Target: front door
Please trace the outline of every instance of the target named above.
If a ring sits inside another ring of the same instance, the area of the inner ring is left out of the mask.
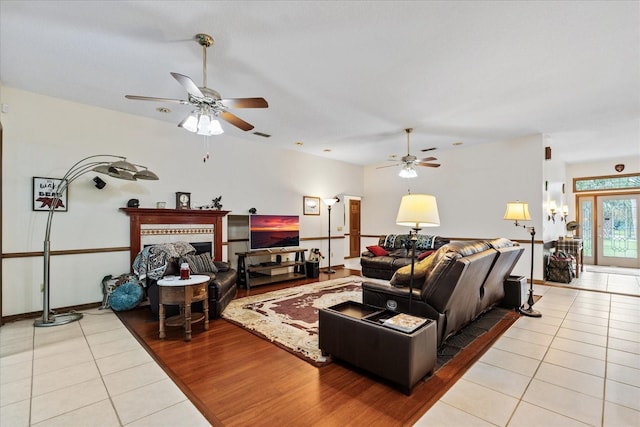
[[[349,237],[350,243],[349,258],[355,258],[360,256],[361,215],[360,209],[361,205],[360,200],[353,200],[349,200]]]
[[[622,194],[616,195],[611,194],[607,195],[586,195],[577,197],[579,210],[580,234],[583,240],[584,254],[584,263],[589,264],[623,267],[640,268],[640,258],[638,252],[638,226],[639,218],[638,207],[640,200],[640,194]]]
[[[640,268],[640,262],[638,256],[638,207],[640,195],[629,195],[597,196],[597,249],[598,265],[606,265],[622,267]]]

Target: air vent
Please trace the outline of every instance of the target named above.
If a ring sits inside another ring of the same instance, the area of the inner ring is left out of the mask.
[[[256,135],[261,136],[267,138],[271,137],[271,135],[256,131],[257,132],[252,132]]]

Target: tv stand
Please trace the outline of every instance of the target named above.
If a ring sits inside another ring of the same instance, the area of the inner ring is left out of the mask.
[[[274,249],[269,249],[236,253],[238,257],[238,284],[250,290],[251,286],[256,286],[297,279],[306,277],[306,272],[305,253],[308,249],[296,248],[278,248]],[[279,263],[272,260],[255,265],[248,264],[247,259],[254,257],[261,257],[277,255],[289,254],[294,252],[295,256],[294,261],[283,261]],[[287,268],[287,273],[276,274],[272,275],[272,270]]]

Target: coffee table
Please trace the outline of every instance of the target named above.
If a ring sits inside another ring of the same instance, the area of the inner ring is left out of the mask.
[[[191,325],[204,319],[204,329],[208,330],[209,326],[208,305],[208,288],[209,276],[203,275],[193,275],[188,279],[181,280],[178,276],[169,276],[157,281],[159,288],[159,339],[165,339],[165,326],[183,326],[185,333],[185,341],[191,341]],[[180,305],[180,315],[171,317],[165,320],[165,304],[174,305]],[[191,313],[191,302],[203,301],[203,313]]]

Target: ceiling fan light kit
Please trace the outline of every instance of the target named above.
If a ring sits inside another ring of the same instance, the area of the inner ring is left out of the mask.
[[[407,155],[401,158],[401,163],[397,163],[393,165],[377,167],[378,169],[383,168],[402,165],[402,167],[398,174],[399,177],[404,178],[414,178],[419,176],[414,168],[415,165],[419,166],[432,167],[436,168],[440,166],[440,164],[434,163],[430,163],[431,161],[438,160],[434,157],[430,157],[419,159],[410,153],[410,133],[414,130],[411,128],[406,128],[405,132],[407,135]],[[429,151],[432,149],[422,150],[425,151]],[[389,159],[395,161],[395,159]]]
[[[191,132],[206,136],[218,135],[225,133],[218,119],[219,118],[245,131],[251,130],[255,127],[227,110],[231,108],[268,108],[268,102],[263,98],[229,98],[225,99],[216,91],[207,87],[207,48],[214,44],[214,39],[210,35],[199,33],[194,36],[195,41],[202,46],[203,54],[203,87],[198,87],[190,77],[174,72],[170,73],[183,87],[187,92],[187,100],[130,95],[125,95],[126,99],[177,103],[196,107],[187,117],[177,125]]]

